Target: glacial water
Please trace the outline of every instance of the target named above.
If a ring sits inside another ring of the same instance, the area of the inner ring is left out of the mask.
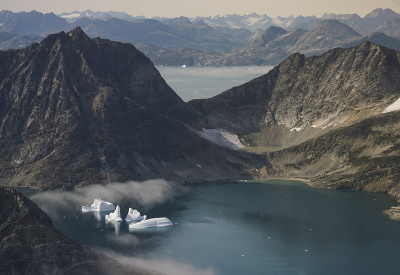
[[[196,99],[209,98],[218,94],[232,87],[240,85],[266,73],[272,69],[272,66],[250,66],[228,67],[188,67],[184,68],[176,66],[156,66],[162,76],[166,81],[183,100],[187,102],[192,99]]]
[[[27,194],[53,218],[55,227],[68,236],[82,244],[101,250],[109,255],[129,262],[172,274],[396,274],[400,268],[398,257],[400,253],[400,223],[392,221],[381,211],[396,203],[389,195],[374,193],[338,190],[315,189],[297,181],[270,180],[262,182],[226,182],[179,188],[179,192],[174,192],[164,185],[161,193],[156,191],[157,184],[151,187],[153,194],[159,197],[149,206],[145,206],[141,197],[146,193],[144,189],[133,192],[114,190],[113,203],[121,205],[121,217],[125,217],[129,207],[135,208],[151,217],[168,217],[174,223],[172,227],[160,230],[129,231],[127,223],[122,222],[118,230],[113,224],[107,224],[104,220],[104,213],[97,217],[92,213],[81,213],[81,201],[89,199],[72,192],[60,191],[38,192],[23,190]],[[163,198],[161,194],[170,194]]]

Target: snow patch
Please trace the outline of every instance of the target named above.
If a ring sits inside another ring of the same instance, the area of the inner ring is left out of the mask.
[[[227,148],[236,150],[245,147],[241,142],[238,137],[235,133],[231,133],[223,129],[203,129],[203,131],[199,132],[198,131],[199,135],[206,139],[219,145]]]
[[[302,130],[304,128],[297,128],[295,127],[291,129],[290,132],[294,131],[298,132]]]
[[[386,113],[394,111],[400,110],[400,97],[399,99],[395,101],[395,102],[384,109],[382,113]]]
[[[70,13],[72,14],[67,14],[61,15],[62,18],[67,19],[73,19],[78,18],[82,15],[78,13]]]

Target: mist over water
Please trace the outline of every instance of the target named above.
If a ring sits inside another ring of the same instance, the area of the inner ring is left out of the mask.
[[[184,68],[176,66],[156,66],[161,75],[177,94],[186,102],[193,99],[198,99],[209,98],[235,86],[238,86],[267,73],[274,67],[270,66],[246,66],[224,67],[188,67]]]
[[[395,204],[395,200],[388,195],[364,192],[317,189],[311,188],[300,182],[277,180],[241,183],[229,182],[194,186],[183,189],[161,180],[147,182],[148,190],[143,183],[114,184],[105,189],[101,186],[90,186],[86,192],[48,191],[29,195],[55,220],[54,226],[68,236],[82,244],[102,251],[118,260],[168,274],[378,274],[391,274],[400,268],[400,264],[397,259],[400,252],[400,223],[392,221],[381,211]],[[93,203],[93,196],[108,200],[121,206],[121,215],[124,219],[129,207],[135,208],[149,217],[167,217],[174,223],[170,228],[162,230],[130,231],[126,222],[122,222],[117,231],[114,225],[104,221],[105,214],[81,213],[81,205]]]

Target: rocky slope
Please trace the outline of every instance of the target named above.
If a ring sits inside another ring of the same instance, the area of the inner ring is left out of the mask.
[[[207,128],[224,128],[240,134],[250,145],[286,147],[297,144],[319,133],[323,133],[333,127],[347,124],[353,121],[380,113],[386,106],[399,98],[398,88],[400,77],[399,52],[366,42],[356,47],[347,49],[334,49],[320,56],[307,58],[303,55],[294,54],[267,74],[242,85],[229,90],[208,100],[194,100],[188,103],[206,116]]]
[[[347,49],[337,48],[322,55],[307,58],[303,55],[294,54],[268,73],[241,86],[235,87],[210,99],[189,101],[189,104],[203,113],[208,128],[224,128],[238,133],[244,142],[265,152],[269,163],[259,173],[259,178],[272,177],[296,177],[310,180],[313,185],[322,187],[354,189],[389,193],[400,199],[400,190],[399,111],[383,113],[386,108],[400,98],[399,88],[400,82],[400,52],[376,45],[369,42],[365,42],[357,47]],[[392,209],[392,214],[397,216],[396,209]]]
[[[254,165],[260,165],[259,160],[253,156],[225,149],[199,137],[190,125],[202,126],[198,122],[199,114],[182,101],[165,82],[148,58],[131,45],[100,39],[90,39],[79,27],[70,32],[51,35],[40,43],[21,50],[0,52],[0,163],[2,168],[0,172],[1,184],[24,186],[43,189],[52,188],[72,188],[90,183],[133,180],[142,180],[161,177],[167,179],[181,181],[196,181],[247,176]]]
[[[12,189],[0,187],[0,273],[3,274],[144,274],[156,274],[136,267],[120,264],[113,260],[98,252],[85,247],[68,238],[58,231],[53,228],[51,219],[34,203],[20,193]]]

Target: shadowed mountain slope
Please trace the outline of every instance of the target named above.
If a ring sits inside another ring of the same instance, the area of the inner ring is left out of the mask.
[[[49,36],[40,43],[21,50],[0,52],[0,162],[2,167],[0,174],[2,184],[27,186],[44,189],[49,188],[70,188],[87,183],[133,180],[142,180],[161,177],[179,181],[197,181],[235,177],[249,176],[249,169],[253,169],[252,156],[222,148],[201,138],[189,126],[199,120],[199,114],[182,101],[166,83],[149,59],[131,45],[100,39],[91,39],[78,27],[67,34],[61,33]]]

